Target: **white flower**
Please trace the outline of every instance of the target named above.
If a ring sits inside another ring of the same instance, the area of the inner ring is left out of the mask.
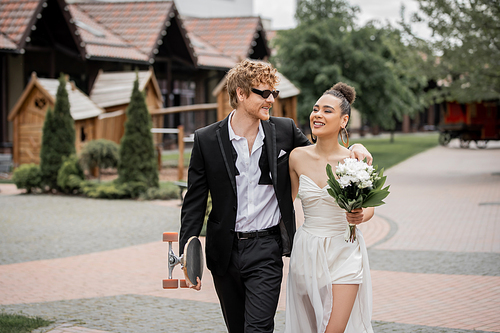
[[[341,177],[340,177],[338,181],[341,187],[344,188],[350,185],[351,185],[352,177],[348,176],[349,175],[345,175]]]
[[[372,187],[373,182],[376,175],[373,167],[362,161],[356,160],[358,159],[346,158],[343,163],[339,163],[336,168],[336,173],[339,179],[338,181],[341,187],[344,188],[350,185],[356,186],[360,188],[365,188]]]
[[[356,178],[360,181],[366,181],[370,179],[370,175],[367,171],[363,170],[361,170],[356,173]]]
[[[372,181],[368,180],[364,181],[363,181],[357,186],[361,189],[366,188],[371,188],[373,185]]]

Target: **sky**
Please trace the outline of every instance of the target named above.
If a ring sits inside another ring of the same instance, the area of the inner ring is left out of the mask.
[[[400,8],[403,3],[405,7],[407,15],[418,10],[418,3],[414,0],[386,0],[382,1],[368,0],[350,0],[351,5],[359,5],[361,12],[358,16],[358,24],[363,25],[370,20],[376,19],[384,23],[388,20],[393,26],[400,16]],[[295,27],[294,17],[296,0],[254,0],[254,14],[259,15],[263,18],[268,18],[272,20],[272,29],[285,29]]]

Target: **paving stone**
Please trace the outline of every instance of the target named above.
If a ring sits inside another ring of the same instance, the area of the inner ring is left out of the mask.
[[[500,276],[500,253],[464,252],[432,251],[385,250],[373,249],[369,249],[368,253],[370,264],[370,268],[374,270],[380,270],[402,272],[425,273],[429,273],[461,275]]]
[[[373,321],[372,324],[375,333],[391,333],[395,332],[400,333],[404,332],[405,333],[409,332],[414,333],[473,333],[486,333],[487,331],[468,330],[456,329],[445,328],[439,327],[434,327],[418,325],[412,325],[390,322]]]

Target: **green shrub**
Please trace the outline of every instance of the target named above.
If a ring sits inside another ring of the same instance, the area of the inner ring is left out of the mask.
[[[34,189],[41,188],[41,184],[42,180],[41,176],[40,167],[37,165],[32,163],[30,164],[23,164],[14,170],[12,180],[16,186],[20,189],[26,189],[27,193],[31,193]]]
[[[46,114],[43,127],[41,148],[40,155],[40,167],[43,185],[47,186],[51,189],[57,189],[57,179],[59,170],[63,162],[63,158],[75,153],[75,134],[74,121],[70,112],[70,105],[64,75],[61,74],[55,102],[54,109],[49,108]]]
[[[83,181],[80,190],[85,196],[92,198],[115,199],[120,199],[129,197],[127,192],[122,184],[118,184],[114,182],[102,183],[98,183],[87,181]]]
[[[151,117],[146,104],[144,95],[139,89],[138,75],[134,83],[130,102],[127,108],[126,113],[127,119],[125,123],[125,131],[120,143],[120,160],[118,166],[119,183],[141,182],[145,182],[148,187],[158,187],[159,181],[157,162],[151,129],[152,125]]]
[[[99,139],[97,140],[93,140],[89,142],[84,146],[80,155],[80,161],[86,170],[90,171],[95,168],[98,168],[98,178],[100,182],[101,170],[105,168],[113,168],[117,167],[119,159],[119,145],[111,140],[103,139]]]
[[[92,198],[115,199],[138,198],[139,196],[147,191],[147,187],[146,183],[142,182],[135,182],[121,183],[115,180],[115,181],[104,183],[97,183],[89,181],[83,181],[81,188],[81,192],[86,196]]]
[[[84,177],[83,171],[79,163],[78,158],[74,155],[69,156],[71,157],[63,158],[63,164],[59,170],[57,180],[57,184],[62,191],[66,193],[72,193],[79,190],[81,182],[83,181]]]
[[[127,194],[130,198],[138,198],[141,194],[146,192],[148,189],[146,182],[136,181],[132,181],[125,183],[121,184],[121,185]]]
[[[179,187],[171,182],[164,182],[160,184],[160,188],[151,187],[146,190],[146,192],[142,193],[139,197],[139,199],[144,200],[163,200],[180,199]]]

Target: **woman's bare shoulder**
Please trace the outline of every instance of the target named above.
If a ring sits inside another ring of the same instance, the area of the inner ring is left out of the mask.
[[[351,152],[348,148],[344,147],[341,146],[341,151],[342,161],[345,157],[346,158],[350,157]]]
[[[306,156],[310,155],[312,150],[310,149],[314,146],[301,146],[303,147],[298,147],[293,149],[290,154],[290,159],[299,159],[305,156]]]

